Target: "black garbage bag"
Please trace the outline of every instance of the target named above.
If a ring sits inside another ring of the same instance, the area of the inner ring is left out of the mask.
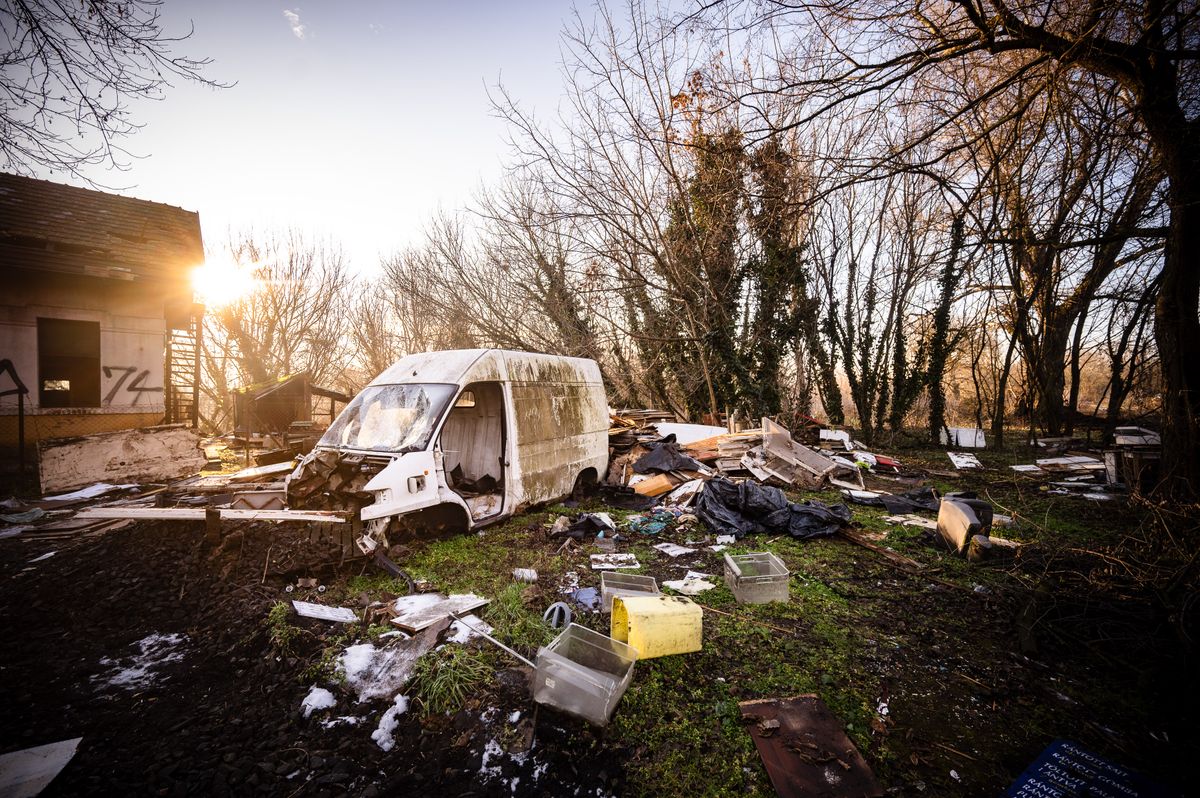
[[[786,533],[798,539],[805,539],[831,535],[850,521],[850,509],[844,504],[829,506],[812,500],[802,504],[790,502],[780,489],[748,481],[737,484],[723,478],[715,478],[707,482],[696,501],[695,510],[696,516],[717,534],[734,534],[738,539],[747,534],[772,533]]]
[[[702,464],[681,452],[675,440],[673,434],[658,442],[650,444],[650,450],[632,465],[633,471],[640,474],[665,472],[681,470],[688,471],[694,471],[703,469]]]

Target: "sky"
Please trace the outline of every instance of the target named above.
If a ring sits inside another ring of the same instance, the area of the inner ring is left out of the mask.
[[[88,177],[123,194],[199,211],[206,250],[218,254],[231,231],[296,229],[340,244],[358,273],[377,271],[380,257],[417,242],[432,213],[462,207],[480,185],[500,178],[507,151],[504,123],[492,116],[486,89],[502,82],[517,99],[541,115],[555,114],[561,95],[559,34],[572,13],[570,0],[499,1],[443,0],[268,2],[261,0],[163,0],[162,15],[166,32],[178,36],[194,24],[193,36],[177,46],[177,53],[214,59],[204,74],[236,86],[218,90],[190,84],[175,85],[162,100],[132,104],[132,111],[145,126],[124,144],[138,157],[124,173],[92,169]],[[41,173],[44,178],[86,186],[82,180]]]

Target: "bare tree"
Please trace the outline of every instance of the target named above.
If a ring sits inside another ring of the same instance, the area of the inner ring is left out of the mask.
[[[221,419],[228,397],[223,388],[259,383],[306,371],[316,384],[337,385],[349,360],[346,336],[351,280],[342,251],[334,245],[309,241],[297,231],[262,236],[246,232],[228,242],[228,257],[253,272],[256,288],[238,301],[209,311],[205,316],[205,341],[211,353],[206,360],[205,388],[215,408],[209,416]]]
[[[993,95],[1052,61],[1091,74],[1120,88],[1114,95],[1143,129],[1167,179],[1170,220],[1155,319],[1155,331],[1164,376],[1164,490],[1193,493],[1200,480],[1200,255],[1200,9],[1188,0],[1126,0],[1110,3],[1079,3],[1068,0],[957,0],[940,3],[840,0],[707,5],[698,16],[709,16],[713,31],[754,30],[761,26],[790,31],[792,40],[776,74],[762,74],[732,95],[734,100],[753,108],[764,94],[790,97],[795,112],[785,129],[870,99],[883,106],[908,95],[928,77],[964,65],[986,65],[992,69],[988,83],[968,104],[946,106],[937,123],[915,132],[908,143],[938,141],[979,98]],[[906,161],[911,151],[907,145],[888,154],[891,161]],[[757,132],[764,136],[779,132],[779,125],[763,124]],[[730,21],[736,9],[745,9],[744,20]],[[1020,106],[1010,110],[1010,117],[1022,113]]]
[[[41,167],[78,174],[88,166],[102,164],[125,169],[129,155],[121,143],[140,127],[129,111],[130,101],[162,98],[173,80],[191,81],[216,88],[230,85],[204,77],[203,70],[211,61],[173,54],[173,47],[189,37],[192,31],[172,37],[161,27],[160,0],[6,0],[0,3],[0,36],[6,44],[0,55],[0,148],[5,168],[28,174]]]

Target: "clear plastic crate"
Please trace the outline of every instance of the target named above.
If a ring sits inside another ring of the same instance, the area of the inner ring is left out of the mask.
[[[570,624],[555,640],[538,651],[534,687],[534,700],[602,726],[607,724],[618,702],[630,683],[637,653],[631,646],[576,624]]]
[[[789,572],[783,562],[774,554],[767,552],[739,555],[724,554],[725,570],[725,581],[739,603],[758,604],[779,601],[785,602],[789,600]]]
[[[602,613],[607,614],[611,613],[613,598],[618,597],[653,596],[661,595],[656,580],[652,577],[613,571],[604,571],[601,575],[601,603]]]

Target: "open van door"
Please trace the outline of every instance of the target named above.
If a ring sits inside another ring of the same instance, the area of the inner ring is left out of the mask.
[[[438,440],[438,446],[441,452],[447,487],[463,499],[470,513],[473,525],[503,514],[508,469],[505,400],[505,392],[501,382],[475,382],[464,386],[447,415]]]

